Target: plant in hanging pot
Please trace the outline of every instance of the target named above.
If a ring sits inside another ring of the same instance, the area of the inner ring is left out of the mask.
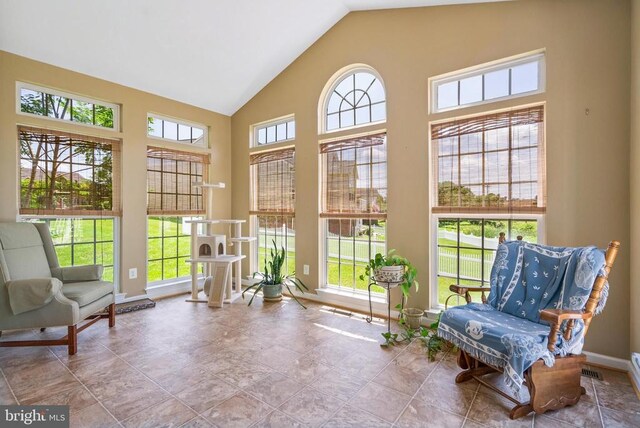
[[[284,264],[286,253],[284,247],[279,250],[273,239],[273,246],[268,257],[266,257],[263,272],[255,272],[252,277],[260,280],[243,290],[242,296],[244,300],[244,294],[252,290],[253,294],[248,304],[250,306],[258,292],[262,291],[264,301],[280,301],[282,298],[282,290],[284,285],[293,299],[304,308],[306,308],[296,297],[292,291],[292,287],[303,293],[308,290],[305,284],[293,274],[287,276],[282,269]]]

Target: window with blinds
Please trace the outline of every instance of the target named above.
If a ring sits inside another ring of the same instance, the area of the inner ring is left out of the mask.
[[[294,158],[295,152],[293,147],[281,150],[255,153],[250,156],[250,162],[253,182],[252,201],[250,215],[288,215],[293,216],[295,212],[295,162]]]
[[[328,286],[363,292],[367,290],[368,282],[359,278],[369,260],[377,253],[386,253],[387,170],[386,133],[379,133],[322,143],[320,149],[322,172],[321,197],[321,211],[320,216],[324,221],[324,232],[325,281]],[[372,291],[381,293],[382,289],[375,287]]]
[[[65,216],[117,216],[121,215],[120,200],[120,140],[108,139],[51,130],[18,126],[20,158],[20,214],[30,216],[46,215]]]
[[[200,215],[205,214],[205,204],[202,189],[193,186],[194,182],[207,181],[207,169],[210,161],[208,154],[193,153],[153,147],[147,147],[147,214],[152,215],[179,216],[184,215]]]
[[[544,106],[527,108],[435,124],[431,127],[433,170],[434,174],[433,213],[510,213],[515,212],[537,214],[544,213],[546,208],[544,146]]]

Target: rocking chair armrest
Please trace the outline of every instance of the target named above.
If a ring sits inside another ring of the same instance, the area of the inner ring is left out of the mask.
[[[584,312],[581,310],[573,310],[551,309],[545,309],[540,311],[540,318],[545,321],[549,322],[551,324],[559,324],[566,320],[586,320],[592,318],[593,314],[590,312]]]
[[[451,284],[449,288],[450,291],[463,297],[466,299],[467,303],[471,303],[471,296],[468,294],[471,292],[482,292],[482,302],[486,304],[486,298],[485,293],[490,290],[486,287],[468,286],[456,284]]]
[[[547,346],[549,351],[554,352],[558,333],[561,325],[563,321],[568,320],[564,333],[564,337],[567,341],[571,338],[574,320],[587,320],[593,317],[592,312],[584,312],[581,310],[544,309],[540,311],[540,319],[549,322],[551,326]]]

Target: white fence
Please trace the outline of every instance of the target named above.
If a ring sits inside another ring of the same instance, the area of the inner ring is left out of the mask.
[[[438,255],[438,274],[450,276],[457,276],[458,270],[458,263],[461,278],[482,280],[482,263],[484,263],[484,270],[485,278],[488,278],[490,272],[493,264],[493,253],[487,252],[483,262],[481,254],[463,254],[458,257],[456,248],[452,248],[440,247]]]

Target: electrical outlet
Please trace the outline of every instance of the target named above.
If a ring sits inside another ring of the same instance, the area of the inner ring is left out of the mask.
[[[130,268],[129,271],[129,279],[136,279],[137,277],[137,268]]]
[[[309,275],[309,265],[306,265],[306,263],[303,267],[303,271],[304,275]]]

